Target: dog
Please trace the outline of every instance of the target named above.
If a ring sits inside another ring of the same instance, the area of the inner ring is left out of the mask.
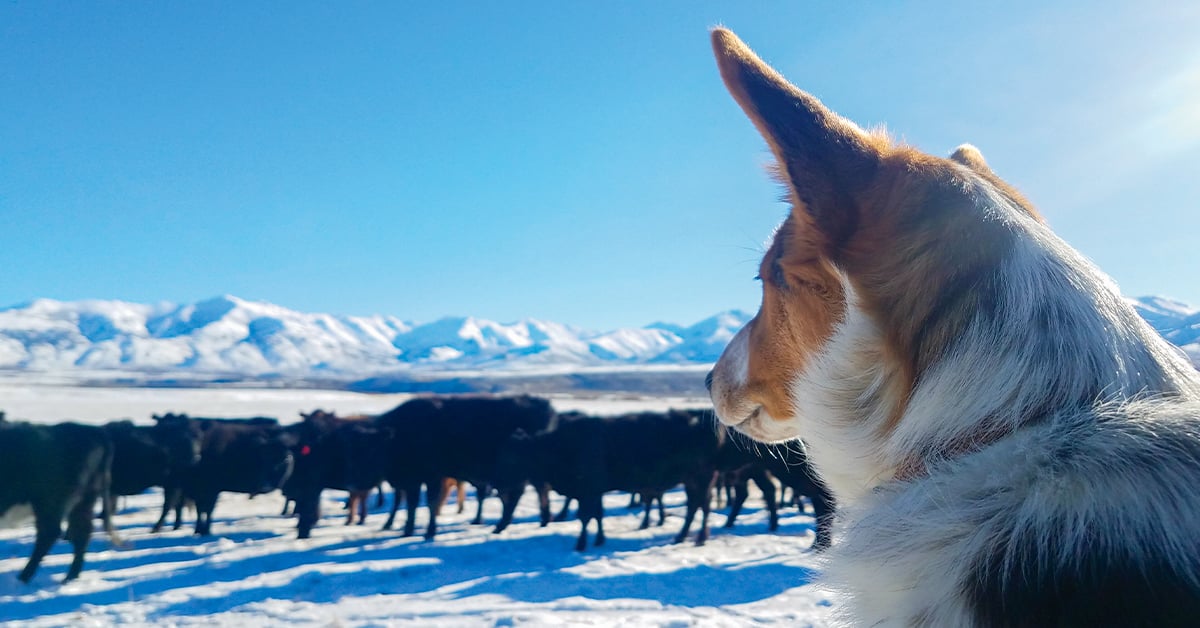
[[[727,29],[711,31],[718,68],[728,90],[767,141],[792,207],[761,261],[762,307],[729,344],[707,378],[719,420],[761,442],[802,439],[815,466],[841,506],[832,548],[824,554],[824,581],[838,591],[843,620],[868,626],[996,626],[1197,625],[1200,621],[1200,375],[1123,301],[1114,282],[1052,232],[1031,204],[992,171],[978,150],[966,144],[942,159],[893,142],[884,132],[863,130],[785,80]]]

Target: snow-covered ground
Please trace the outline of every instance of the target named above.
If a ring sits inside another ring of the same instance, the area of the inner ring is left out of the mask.
[[[783,512],[779,533],[768,533],[762,503],[753,496],[734,530],[723,530],[723,508],[712,515],[713,536],[705,546],[669,543],[682,522],[683,492],[669,493],[667,526],[639,532],[640,516],[626,510],[627,496],[613,493],[606,498],[608,544],[581,554],[572,550],[579,523],[570,521],[539,528],[533,495],[522,500],[514,525],[498,536],[488,526],[470,526],[474,502],[460,515],[450,505],[439,519],[439,535],[433,543],[380,529],[385,515],[374,509],[366,526],[343,526],[343,492],[326,491],[323,523],[308,540],[296,540],[293,520],[279,515],[283,502],[278,493],[264,496],[223,495],[215,513],[212,538],[193,538],[188,526],[178,532],[148,533],[162,503],[157,490],[127,499],[115,520],[127,546],[115,549],[102,531],[94,536],[81,579],[59,585],[69,560],[69,544],[60,541],[28,587],[15,579],[32,548],[32,525],[0,531],[0,621],[42,626],[105,626],[115,624],[166,626],[265,626],[288,625],[349,626],[745,625],[755,623],[827,625],[831,599],[810,584],[818,564],[809,547],[813,538],[813,518],[792,508]],[[67,417],[94,423],[121,416],[148,422],[150,413],[172,410],[210,416],[273,415],[290,422],[297,411],[321,407],[346,412],[383,412],[405,399],[403,395],[371,396],[343,392],[233,389],[183,390],[0,386],[0,406],[13,418],[52,422]],[[606,413],[702,404],[703,399],[555,398],[556,408]],[[500,502],[491,498],[484,513],[490,523],[497,519]],[[418,530],[427,515],[418,511]]]

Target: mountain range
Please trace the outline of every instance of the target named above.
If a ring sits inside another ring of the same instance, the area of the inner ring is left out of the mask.
[[[58,374],[85,372],[167,373],[192,377],[262,377],[266,376],[350,379],[390,372],[448,373],[485,370],[524,373],[588,368],[711,363],[750,316],[740,311],[724,312],[688,327],[662,324],[597,332],[533,318],[505,324],[472,317],[450,317],[419,324],[391,316],[348,316],[299,312],[273,304],[226,295],[190,304],[148,304],[95,300],[67,302],[45,299],[0,310],[0,367],[1,371]]]
[[[716,360],[726,344],[751,315],[735,310],[720,313],[689,326],[660,323],[608,331],[591,331],[533,318],[504,324],[474,317],[451,317],[419,324],[391,316],[348,316],[298,312],[271,303],[250,301],[227,295],[189,304],[148,304],[95,300],[67,302],[44,299],[0,309],[0,372],[38,374],[118,373],[182,377],[197,381],[229,379],[300,378],[347,381],[403,372],[437,378],[473,373],[527,375],[531,373],[637,369],[664,369],[692,365],[699,368]],[[1151,325],[1200,366],[1200,309],[1159,296],[1129,300]]]

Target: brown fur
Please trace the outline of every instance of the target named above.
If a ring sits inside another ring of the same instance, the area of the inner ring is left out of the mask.
[[[455,489],[456,493],[456,513],[463,514],[465,507],[465,482],[454,478],[443,478],[441,494],[437,508],[435,513],[440,514],[448,499],[451,489]]]
[[[370,493],[370,489],[364,490],[349,491],[349,497],[347,505],[347,517],[345,525],[352,525],[356,512],[359,518],[358,521],[359,525],[365,524],[367,513],[367,503]]]

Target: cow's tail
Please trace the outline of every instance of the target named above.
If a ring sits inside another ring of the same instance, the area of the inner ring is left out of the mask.
[[[101,488],[101,497],[103,505],[103,526],[113,546],[122,546],[126,543],[118,536],[112,520],[116,506],[114,497],[112,493],[112,466],[115,449],[114,445],[110,442],[105,450],[100,472]]]

